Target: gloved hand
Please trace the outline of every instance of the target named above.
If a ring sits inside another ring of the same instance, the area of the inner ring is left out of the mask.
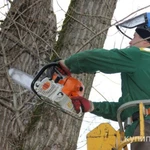
[[[94,110],[94,106],[92,102],[83,97],[79,96],[75,97],[72,97],[71,99],[75,109],[78,114],[80,111],[80,106],[82,108],[82,112],[90,112]]]
[[[65,65],[64,60],[60,60],[58,63],[60,68],[57,69],[59,70],[61,74],[71,76],[71,73],[68,67]]]

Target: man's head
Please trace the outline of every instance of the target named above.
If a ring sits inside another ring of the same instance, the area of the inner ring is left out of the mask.
[[[135,31],[136,31],[133,38],[130,42],[130,44],[129,42],[130,46],[142,47],[147,48],[145,47],[150,47],[150,28],[147,27],[143,25],[142,25],[138,27],[137,27]]]

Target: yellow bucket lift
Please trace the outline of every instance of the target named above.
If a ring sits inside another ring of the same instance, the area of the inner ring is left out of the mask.
[[[150,100],[139,100],[137,101],[129,102],[120,106],[117,112],[117,118],[119,125],[120,129],[117,131],[108,123],[103,123],[98,126],[87,134],[87,150],[128,150],[127,145],[133,142],[142,142],[145,140],[144,129],[144,125],[145,105],[150,105]],[[124,134],[124,130],[120,116],[123,110],[124,110],[130,107],[134,107],[135,106],[139,106],[139,111],[140,129],[140,134],[141,135],[128,138],[125,138]]]

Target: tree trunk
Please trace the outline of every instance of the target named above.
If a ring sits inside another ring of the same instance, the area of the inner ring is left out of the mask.
[[[80,51],[97,48],[102,48],[107,34],[108,29],[110,26],[112,15],[113,17],[114,10],[116,6],[117,0],[98,0],[100,1],[94,0],[81,0],[75,1],[77,0],[72,0],[64,22],[63,27],[60,33],[58,41],[56,47],[57,53],[58,51],[62,59],[63,58],[64,58]],[[84,84],[86,88],[85,91],[85,97],[87,97],[88,98],[92,84],[94,76],[94,75],[85,74],[80,76],[79,75],[77,76]]]
[[[8,75],[8,69],[11,67],[15,67],[33,75],[37,72],[42,65],[48,63],[49,59],[53,59],[57,57],[64,58],[74,53],[87,49],[102,47],[107,33],[107,29],[100,33],[104,28],[109,27],[110,23],[116,4],[116,0],[108,1],[110,0],[102,0],[98,1],[94,0],[72,0],[63,25],[56,45],[56,24],[55,17],[52,6],[52,0],[14,0],[10,10],[4,22],[1,26],[1,34],[0,38],[1,42],[0,53],[0,70],[1,68],[0,77],[1,75],[0,95],[0,149],[7,150],[75,150],[82,119],[77,119],[65,113],[60,110],[45,103],[39,100],[31,93],[13,83]],[[90,75],[84,74],[85,75],[77,76],[84,84],[86,88],[85,96],[88,97],[93,80],[94,75]],[[54,44],[56,46],[54,51]]]
[[[31,149],[36,146],[32,142],[37,145],[36,141],[38,137],[34,136],[34,141],[30,141],[31,146],[25,145],[26,141],[31,140],[26,138],[27,133],[29,132],[30,127],[34,126],[35,121],[39,116],[34,117],[34,115],[37,111],[38,103],[36,103],[37,97],[33,97],[33,94],[18,86],[13,83],[10,79],[8,75],[8,70],[10,67],[14,67],[33,75],[37,72],[50,56],[53,51],[53,47],[55,42],[56,34],[56,19],[53,10],[52,5],[52,1],[42,0],[14,0],[11,6],[11,8],[4,22],[1,26],[1,33],[0,38],[1,42],[0,55],[0,74],[1,78],[0,91],[0,139],[0,145],[1,149],[6,150]],[[27,146],[29,148],[23,148]]]

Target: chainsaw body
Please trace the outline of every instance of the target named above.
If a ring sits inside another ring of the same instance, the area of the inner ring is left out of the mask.
[[[29,86],[26,84],[30,84],[30,90],[34,92],[39,98],[47,102],[52,104],[52,103],[58,107],[62,108],[62,110],[68,111],[74,115],[82,116],[82,110],[77,114],[73,106],[72,102],[71,97],[76,96],[83,96],[84,92],[84,87],[82,83],[82,82],[71,76],[68,76],[63,74],[58,70],[60,69],[58,63],[54,62],[45,66],[36,74],[34,78],[31,79],[31,76],[19,70],[13,68],[13,71],[12,68],[9,72],[10,76],[19,84],[22,86],[27,87]],[[25,83],[26,85],[22,84],[23,81],[28,80],[28,82],[30,78],[30,83]]]

